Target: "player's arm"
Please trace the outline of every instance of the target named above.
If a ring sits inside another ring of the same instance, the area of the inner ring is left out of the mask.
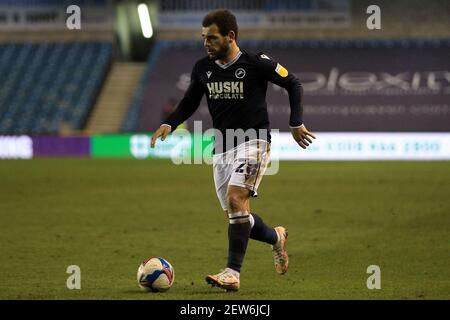
[[[197,68],[197,63],[192,70],[191,77],[191,81],[189,86],[183,98],[178,105],[175,111],[169,115],[166,119],[155,132],[152,136],[151,143],[151,147],[154,148],[157,138],[161,137],[161,140],[164,141],[168,134],[174,131],[177,127],[188,119],[198,108],[202,98],[204,92],[201,84],[198,79],[196,70]]]
[[[290,107],[290,117],[289,124],[291,131],[291,133],[296,142],[304,149],[312,142],[311,138],[315,140],[315,137],[305,126],[303,122],[303,105],[302,101],[303,95],[303,89],[298,78],[281,65],[273,60],[265,54],[261,53],[258,56],[261,68],[267,80],[283,88],[288,92]]]

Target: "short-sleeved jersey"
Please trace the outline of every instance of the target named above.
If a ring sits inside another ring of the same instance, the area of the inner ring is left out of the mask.
[[[196,63],[192,71],[190,85],[175,111],[163,123],[171,125],[173,131],[196,111],[204,94],[207,100],[208,108],[213,120],[213,127],[221,132],[225,138],[226,129],[241,129],[245,131],[249,129],[265,129],[269,130],[269,120],[266,101],[266,92],[269,81],[283,87],[288,91],[291,110],[289,125],[293,127],[302,125],[302,89],[299,80],[285,68],[264,53],[252,54],[242,50],[239,57],[227,65],[220,65],[207,57],[200,60]],[[229,149],[229,145],[224,140],[225,149]],[[270,143],[270,132],[266,138]]]

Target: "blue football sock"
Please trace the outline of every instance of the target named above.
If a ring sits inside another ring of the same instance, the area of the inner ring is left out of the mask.
[[[228,232],[229,242],[228,260],[227,267],[239,272],[241,268],[244,258],[248,243],[249,236],[250,230],[250,221],[245,221],[247,222],[241,223],[229,224]]]
[[[251,216],[253,216],[254,224],[250,232],[250,238],[256,240],[268,243],[269,244],[274,245],[278,240],[278,236],[274,228],[266,225],[263,221],[257,214],[251,212]]]

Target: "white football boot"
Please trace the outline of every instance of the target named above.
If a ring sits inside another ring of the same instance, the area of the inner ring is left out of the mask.
[[[215,275],[208,275],[205,279],[207,283],[212,285],[213,287],[215,286],[219,287],[228,291],[238,291],[240,286],[240,279],[230,272],[226,270],[223,271]]]
[[[286,251],[286,241],[288,236],[288,232],[283,226],[279,226],[274,228],[278,235],[278,240],[276,244],[271,246],[273,254],[275,267],[277,273],[282,275],[286,273],[288,269],[288,265],[289,261],[287,252]]]

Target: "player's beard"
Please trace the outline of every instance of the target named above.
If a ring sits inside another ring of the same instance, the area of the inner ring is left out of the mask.
[[[210,56],[210,59],[215,60],[223,59],[227,57],[229,53],[230,49],[230,46],[228,42],[224,42],[219,48],[218,50],[214,52],[215,53]]]

